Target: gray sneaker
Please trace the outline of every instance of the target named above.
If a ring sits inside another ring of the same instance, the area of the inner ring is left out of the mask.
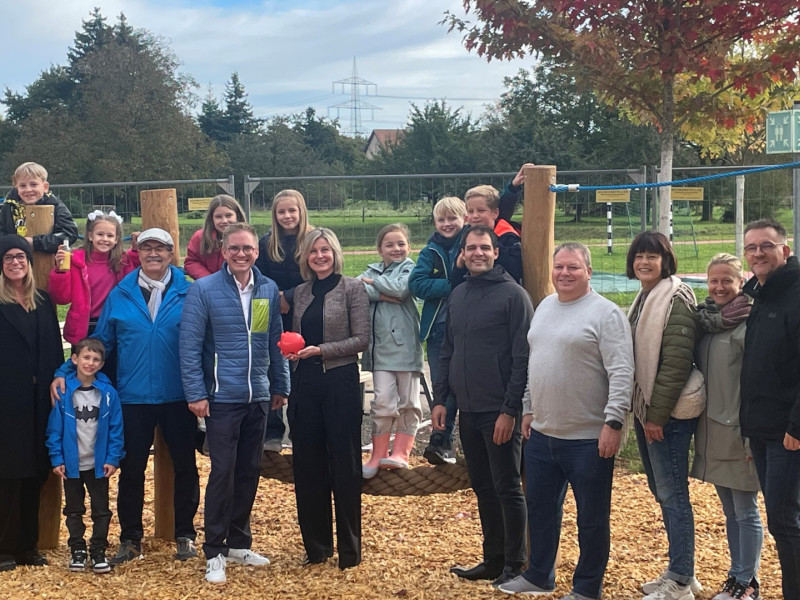
[[[556,589],[547,589],[541,588],[527,580],[524,576],[520,575],[512,580],[495,587],[500,591],[509,594],[536,595],[545,595],[552,594]]]
[[[663,571],[657,578],[642,585],[642,590],[645,595],[651,594],[657,591],[664,583],[667,579],[666,575],[667,571]],[[694,577],[693,577],[689,584],[692,593],[697,594],[703,590],[701,583]]]
[[[582,595],[572,590],[570,593],[563,597],[558,600],[598,600],[596,599]]]
[[[117,565],[136,559],[142,559],[143,557],[140,544],[134,542],[129,540],[121,540],[117,554],[107,561],[113,565]]]
[[[177,560],[184,561],[198,556],[197,550],[194,541],[186,537],[179,537],[176,539],[177,545],[177,551],[174,557]]]

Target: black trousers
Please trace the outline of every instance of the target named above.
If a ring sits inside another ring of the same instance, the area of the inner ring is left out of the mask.
[[[143,535],[142,512],[143,508],[145,473],[156,426],[160,426],[174,466],[174,495],[175,537],[186,537],[194,540],[196,536],[193,520],[199,506],[199,479],[195,459],[195,444],[197,421],[184,401],[166,404],[122,404],[126,455],[121,461],[120,468],[117,508],[121,531],[119,539],[139,543]]]
[[[250,517],[260,477],[260,464],[267,411],[271,408],[267,402],[232,404],[211,402],[209,416],[205,418],[211,467],[205,495],[205,540],[203,550],[208,560],[220,554],[227,555],[228,548],[250,549],[252,541],[250,526]]]
[[[39,523],[38,518],[40,499],[40,492],[43,480],[36,477],[16,479],[0,478],[0,558],[6,558],[25,554],[36,551],[39,534]]]
[[[527,513],[524,493],[521,486],[520,465],[522,446],[521,419],[517,418],[511,440],[501,445],[495,444],[492,439],[498,412],[469,412],[459,411],[459,429],[462,448],[465,454],[470,482],[476,495],[484,540],[483,545],[484,560],[491,561],[503,560],[509,566],[522,567],[526,559],[526,533]]]
[[[83,517],[86,511],[85,506],[85,491],[89,492],[93,529],[89,544],[90,552],[105,550],[108,546],[108,532],[112,514],[109,505],[109,481],[107,477],[97,478],[93,469],[79,472],[79,478],[69,478],[64,481],[64,490],[65,504],[63,512],[69,534],[68,545],[71,550],[87,548],[84,537],[86,529]]]
[[[361,426],[362,412],[357,365],[354,363],[323,372],[322,365],[302,361],[294,373],[288,413],[293,445],[293,467],[298,518],[306,552],[311,561],[321,561],[333,554],[333,527],[331,497],[332,492],[335,505],[337,543],[340,569],[358,565],[361,560]]]

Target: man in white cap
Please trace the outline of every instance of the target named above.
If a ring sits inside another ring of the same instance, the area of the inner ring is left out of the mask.
[[[174,242],[169,233],[158,228],[144,230],[138,237],[138,248],[141,266],[125,277],[109,294],[92,337],[100,339],[108,352],[114,349],[118,352],[118,391],[123,411],[126,456],[121,460],[117,506],[121,531],[119,551],[109,562],[118,564],[141,557],[142,521],[145,473],[156,425],[160,427],[174,466],[174,509],[177,550],[176,559],[183,560],[196,556],[194,519],[199,503],[199,480],[195,459],[196,418],[187,406],[181,380],[178,347],[182,311],[189,285],[183,272],[172,265]],[[58,371],[50,389],[55,400],[65,391],[62,373]],[[61,369],[71,368],[69,361]]]

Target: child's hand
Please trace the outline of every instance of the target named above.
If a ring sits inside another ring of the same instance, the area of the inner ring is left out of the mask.
[[[459,268],[464,268],[465,263],[465,259],[464,250],[462,249],[459,254],[456,260],[456,267]]]
[[[63,271],[60,267],[66,255],[66,253],[63,246],[59,246],[59,248],[55,255],[55,268],[59,271]]]
[[[103,465],[104,477],[109,478],[117,471],[117,467],[113,465],[109,464],[105,464]]]
[[[366,277],[361,277],[361,280],[365,283],[369,285],[373,285],[375,279]]]
[[[65,471],[65,465],[62,464],[53,468],[53,473],[54,473],[59,476],[62,480],[66,480]]]
[[[131,233],[131,249],[138,252],[138,236],[139,236],[141,232],[140,231],[136,231]]]
[[[380,293],[379,297],[379,301],[392,303],[395,304],[401,304],[401,300],[398,298],[387,295],[383,293]]]
[[[512,185],[515,187],[518,187],[524,184],[525,177],[524,172],[524,168],[535,166],[534,163],[526,163],[521,166],[519,171],[512,181]]]

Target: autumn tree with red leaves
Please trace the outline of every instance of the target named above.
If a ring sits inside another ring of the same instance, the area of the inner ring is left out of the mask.
[[[784,82],[796,80],[800,58],[800,11],[796,0],[464,0],[466,19],[446,12],[445,24],[464,34],[464,46],[489,60],[518,58],[528,55],[550,57],[559,68],[568,70],[582,86],[595,91],[602,99],[636,122],[655,125],[660,131],[661,179],[670,182],[676,133],[687,123],[734,127],[740,120],[739,108],[747,103],[731,104],[729,94],[737,92],[753,99]],[[667,233],[669,224],[669,187],[660,191],[658,230]]]

